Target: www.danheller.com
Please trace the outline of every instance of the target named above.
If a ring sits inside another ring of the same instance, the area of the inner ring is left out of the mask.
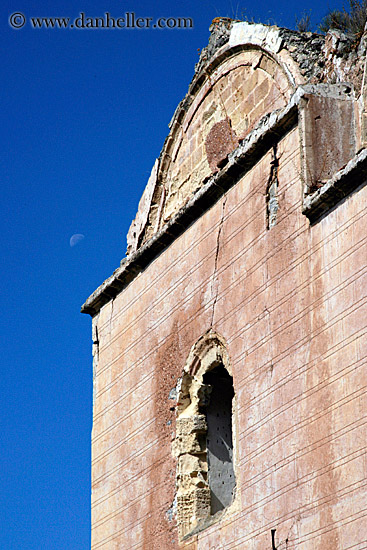
[[[79,16],[73,19],[69,17],[28,17],[28,23],[32,28],[37,29],[45,28],[50,29],[56,28],[57,29],[188,29],[193,28],[193,19],[189,17],[162,17],[155,19],[152,17],[142,17],[138,16],[133,12],[128,12],[120,17],[113,17],[109,12],[105,12],[103,16],[99,17],[89,17],[84,12],[80,12]],[[15,12],[9,16],[9,23],[12,28],[17,29],[23,28],[27,23],[27,18],[22,12]]]

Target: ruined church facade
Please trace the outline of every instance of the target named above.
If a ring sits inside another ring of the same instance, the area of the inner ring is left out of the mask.
[[[336,30],[324,36],[218,18],[212,23],[209,45],[203,50],[187,94],[173,116],[168,137],[154,166],[128,235],[128,251],[120,266],[88,299],[81,310],[93,317],[94,401],[92,443],[92,550],[318,550],[367,549],[366,359],[367,298],[367,116],[366,31],[357,45]]]

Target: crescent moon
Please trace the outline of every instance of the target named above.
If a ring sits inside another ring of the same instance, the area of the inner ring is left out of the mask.
[[[82,234],[73,234],[70,239],[70,247],[74,247],[76,245],[86,237]]]

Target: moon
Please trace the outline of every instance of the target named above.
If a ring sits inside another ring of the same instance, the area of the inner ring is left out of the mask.
[[[70,247],[74,247],[75,246],[85,238],[86,237],[82,234],[73,234],[70,239]]]

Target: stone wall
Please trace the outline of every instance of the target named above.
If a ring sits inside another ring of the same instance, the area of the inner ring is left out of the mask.
[[[301,210],[300,155],[297,129],[292,131],[279,143],[279,213],[276,226],[267,230],[265,194],[272,157],[270,152],[217,204],[199,219],[120,294],[101,309],[98,321],[99,349],[93,431],[93,549],[151,549],[179,548],[175,511],[176,465],[171,446],[175,438],[175,403],[169,396],[183,372],[191,346],[211,327],[227,340],[237,400],[236,420],[238,427],[236,473],[238,499],[222,518],[182,544],[187,549],[240,549],[271,546],[271,529],[276,528],[277,549],[352,548],[367,542],[365,533],[366,429],[365,361],[366,357],[366,188],[353,195],[312,228]]]
[[[129,255],[82,307],[93,316],[94,408],[92,443],[92,550],[220,550],[250,550],[275,547],[279,550],[353,550],[367,548],[365,499],[367,470],[366,450],[367,214],[367,151],[364,147],[365,80],[359,78],[365,59],[361,53],[349,83],[337,81],[347,74],[354,54],[340,55],[340,36],[326,65],[319,58],[329,41],[310,34],[301,36],[283,29],[219,20],[201,57],[189,93],[176,112],[160,158],[156,162],[129,236]],[[232,445],[235,489],[224,510],[211,514],[208,453],[202,437],[206,431],[205,408],[206,374],[219,363],[233,379]],[[306,61],[306,44],[311,50]]]

